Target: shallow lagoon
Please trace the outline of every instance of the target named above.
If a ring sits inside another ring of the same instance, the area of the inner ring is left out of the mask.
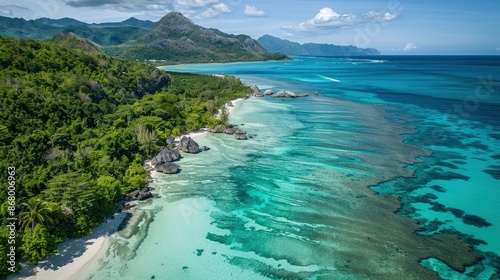
[[[324,58],[299,58],[293,61],[281,62],[173,66],[168,69],[193,72],[236,74],[245,82],[255,83],[262,89],[289,89],[298,93],[319,91],[322,95],[285,101],[255,98],[239,103],[230,121],[258,137],[247,141],[238,141],[227,135],[210,135],[196,139],[200,144],[209,146],[212,150],[195,155],[185,155],[181,161],[182,173],[172,176],[160,176],[156,182],[159,198],[145,203],[137,210],[136,223],[132,223],[115,238],[93,279],[117,278],[196,279],[248,279],[277,278],[344,279],[411,277],[419,279],[438,277],[429,268],[437,271],[443,279],[463,278],[488,279],[498,272],[499,243],[495,233],[499,232],[499,180],[493,176],[498,173],[499,119],[498,91],[494,90],[468,116],[448,112],[456,104],[461,104],[481,84],[478,77],[498,78],[499,64],[468,61],[420,61],[395,59],[359,60]],[[477,256],[457,236],[471,243],[486,259],[476,264]],[[462,264],[477,265],[465,269]],[[401,204],[392,194],[400,195]]]

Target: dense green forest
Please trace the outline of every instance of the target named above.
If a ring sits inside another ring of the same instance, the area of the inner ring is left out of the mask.
[[[9,234],[8,219],[14,203],[9,198],[9,186],[15,185],[15,215],[18,219],[15,238],[16,260],[22,258],[35,263],[44,257],[55,252],[57,244],[69,238],[88,234],[116,209],[117,203],[132,191],[143,187],[146,183],[143,162],[157,152],[168,136],[205,126],[212,127],[221,122],[212,116],[228,100],[243,96],[251,91],[235,77],[220,77],[166,73],[150,65],[115,59],[102,54],[30,40],[6,38],[0,37],[0,170],[2,170],[0,200],[1,204],[0,219],[3,223],[0,228],[0,273],[8,272]]]

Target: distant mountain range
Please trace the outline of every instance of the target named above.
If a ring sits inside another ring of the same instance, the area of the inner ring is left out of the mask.
[[[131,18],[122,22],[114,23],[89,24],[70,18],[54,19],[42,18],[34,20],[27,20],[16,18],[0,17],[0,36],[4,36],[49,41],[53,40],[54,35],[60,33],[67,34],[56,40],[62,41],[66,44],[70,42],[82,42],[76,36],[90,41],[90,43],[107,54],[132,60],[161,60],[173,63],[253,61],[289,59],[286,55],[278,53],[270,53],[257,42],[247,35],[237,35],[227,34],[215,29],[208,29],[197,25],[180,13],[173,12],[168,14],[157,23]]]
[[[81,26],[86,25],[88,24],[74,19],[65,17],[66,18],[56,19],[44,18],[40,18],[33,21],[43,24],[48,25],[55,27],[60,27],[77,26]]]
[[[94,52],[101,51],[109,55],[132,60],[149,60],[162,61],[168,63],[191,63],[277,60],[288,59],[287,55],[336,56],[376,55],[380,53],[375,49],[364,49],[353,46],[341,46],[325,44],[301,44],[267,35],[261,37],[257,41],[246,35],[237,35],[227,34],[216,29],[208,29],[197,25],[180,13],[172,11],[157,22],[130,18],[121,22],[112,22],[96,24],[89,24],[70,18],[53,19],[43,18],[32,20],[26,20],[19,18],[0,17],[0,36],[59,42],[69,48],[74,44],[79,48]]]
[[[78,36],[92,41],[101,46],[117,45],[128,41],[137,39],[144,34],[156,24],[150,21],[144,21],[133,18],[117,23],[88,24],[71,18],[54,19],[42,18],[34,20],[27,20],[19,18],[0,17],[0,35],[5,36],[18,38],[33,39],[48,42],[50,42],[53,36],[58,33],[73,33]]]
[[[279,52],[288,55],[299,55],[322,56],[349,56],[372,55],[380,55],[379,51],[373,48],[360,48],[353,46],[342,46],[330,44],[318,44],[312,43],[300,44],[268,35],[264,35],[258,39],[258,43],[271,52]]]

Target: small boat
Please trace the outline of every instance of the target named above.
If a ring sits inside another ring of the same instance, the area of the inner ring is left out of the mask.
[[[317,91],[313,94],[318,95],[319,95],[319,91],[318,93]]]

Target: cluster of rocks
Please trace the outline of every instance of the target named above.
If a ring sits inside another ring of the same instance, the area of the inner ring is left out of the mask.
[[[245,86],[252,88],[253,92],[252,96],[257,97],[270,96],[276,98],[292,98],[305,97],[310,95],[307,93],[302,94],[298,94],[292,91],[287,91],[289,90],[275,92],[272,90],[267,90],[263,92],[255,85],[249,85],[249,84]]]
[[[172,162],[180,159],[180,154],[179,150],[167,147],[164,147],[157,155],[150,160],[150,165],[157,171],[163,173],[170,174],[174,174],[178,172],[180,168],[180,166]]]
[[[174,136],[167,137],[167,146],[162,148],[162,150],[147,163],[144,165],[145,170],[149,172],[153,170],[167,174],[174,174],[180,172],[180,166],[172,162],[181,159],[180,151],[188,153],[198,153],[200,150],[198,143],[189,137],[183,136],[177,146]],[[130,193],[127,200],[120,203],[120,204],[116,212],[125,211],[137,205],[138,204],[130,200],[144,200],[153,197],[152,191],[153,187],[148,186]],[[151,175],[148,175],[148,180],[152,181]],[[208,147],[204,146],[202,150],[208,150]]]
[[[234,128],[233,126],[229,124],[230,125],[216,125],[213,129],[207,130],[212,133],[217,133],[234,134],[236,139],[241,140],[246,140],[250,137],[247,134],[247,132],[243,131],[238,128]]]
[[[264,93],[274,98],[292,98],[305,97],[310,95],[308,93],[300,94],[296,94],[295,92],[291,91],[281,91],[275,92],[271,90],[269,90]]]
[[[175,137],[171,136],[167,138],[167,147],[163,147],[161,151],[154,157],[150,161],[150,165],[158,172],[169,174],[174,174],[180,171],[180,166],[172,162],[181,159],[180,151],[188,153],[198,153],[200,150],[199,144],[189,137],[183,136],[180,141],[176,147]],[[208,150],[208,147],[203,146],[203,150]]]
[[[123,212],[131,209],[132,208],[137,206],[139,204],[135,201],[141,200],[145,200],[153,197],[154,196],[152,192],[155,188],[148,186],[141,189],[142,190],[137,190],[130,193],[126,199],[119,202],[117,207],[114,212],[118,213]]]
[[[192,139],[189,137],[183,136],[180,141],[178,148],[180,150],[187,153],[197,153],[200,151],[198,143],[197,143]]]
[[[153,195],[151,191],[155,188],[147,186],[149,187],[144,187],[143,189],[139,190],[137,190],[129,194],[130,198],[134,200],[144,200],[153,197]]]
[[[145,165],[145,170],[149,172],[153,170],[167,174],[174,174],[180,172],[180,166],[173,162],[178,160],[181,158],[180,151],[188,153],[198,153],[200,150],[198,143],[189,137],[183,136],[177,146],[174,136],[167,137],[167,146],[165,147]],[[140,190],[137,190],[129,194],[129,200],[145,200],[154,196],[151,192],[154,188],[148,186]],[[134,206],[132,202],[128,202],[121,205],[120,211],[127,210]],[[204,146],[202,150],[208,150],[208,147]],[[151,182],[151,177],[149,174],[148,178]]]

